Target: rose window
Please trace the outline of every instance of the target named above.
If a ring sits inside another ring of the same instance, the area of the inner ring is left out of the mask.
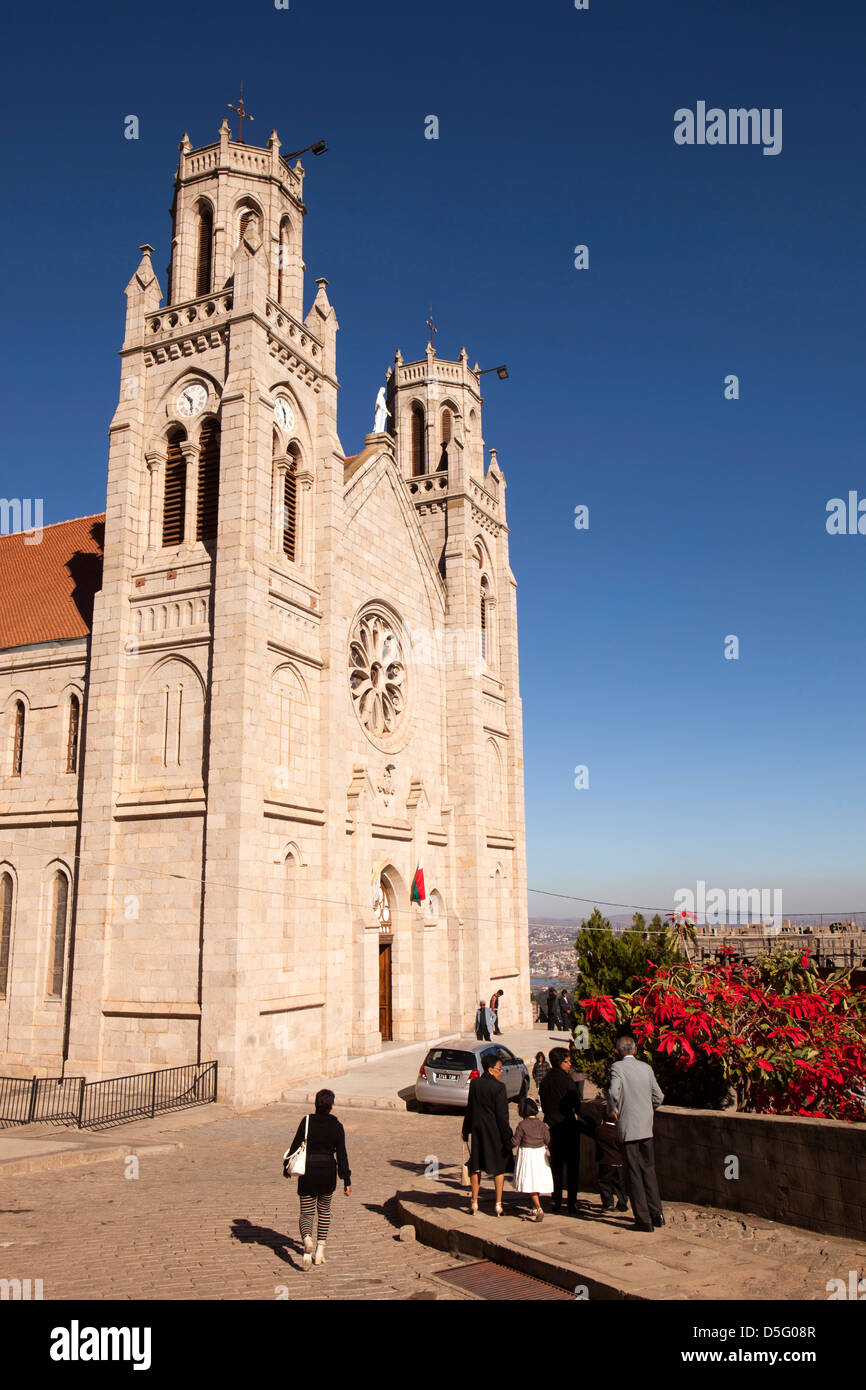
[[[374,611],[363,615],[358,621],[349,647],[349,682],[355,710],[362,725],[374,739],[386,740],[396,731],[406,706],[406,673],[399,639],[395,633],[393,620],[381,612]]]

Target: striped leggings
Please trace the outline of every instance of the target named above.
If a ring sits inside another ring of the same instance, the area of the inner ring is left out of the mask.
[[[323,1243],[327,1240],[330,1223],[332,1194],[328,1193],[318,1196],[300,1196],[300,1233],[302,1238],[311,1237],[313,1233],[314,1215],[317,1211],[317,1239],[319,1243]]]

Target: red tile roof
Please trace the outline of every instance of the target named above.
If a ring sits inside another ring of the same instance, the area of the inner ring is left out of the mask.
[[[32,541],[33,533],[22,532],[0,537],[0,649],[85,636],[91,629],[94,596],[101,586],[105,514],[98,514],[44,527],[39,544],[25,544],[25,536]]]

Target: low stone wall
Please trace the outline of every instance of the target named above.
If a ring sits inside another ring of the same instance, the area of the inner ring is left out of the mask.
[[[656,1166],[662,1198],[712,1206],[752,1214],[833,1235],[854,1238],[866,1238],[866,1125],[797,1117],[759,1116],[731,1111],[703,1111],[664,1106],[656,1112],[654,1133]],[[739,1177],[724,1176],[735,1170],[731,1159],[738,1160]]]

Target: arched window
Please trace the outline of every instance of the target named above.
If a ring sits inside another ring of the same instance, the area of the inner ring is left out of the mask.
[[[257,205],[251,200],[244,200],[238,207],[238,236],[237,240],[238,246],[249,228],[253,233],[261,228],[261,212]]]
[[[281,305],[284,301],[284,294],[287,282],[286,272],[288,267],[288,261],[290,241],[290,222],[288,217],[284,217],[280,224],[279,242],[278,251],[277,300]]]
[[[165,483],[162,545],[168,547],[177,547],[183,542],[185,530],[186,462],[180,446],[186,437],[183,431],[174,431],[169,439],[165,467]]]
[[[19,700],[15,705],[14,714],[12,776],[22,776],[25,723],[26,714],[23,702]]]
[[[197,206],[197,248],[195,296],[210,294],[212,286],[213,217],[213,209],[205,199],[201,199]]]
[[[70,697],[68,719],[66,773],[75,773],[78,769],[78,748],[80,724],[80,701],[78,696],[74,694]]]
[[[51,921],[53,937],[51,978],[49,993],[51,997],[62,998],[64,981],[68,915],[69,882],[65,874],[58,870],[53,877],[51,891]]]
[[[14,887],[12,876],[9,872],[4,872],[0,877],[0,999],[5,999],[7,992],[12,920],[13,897]]]
[[[494,739],[489,739],[487,743],[487,795],[488,811],[491,822],[495,821],[503,825],[507,819],[507,813],[502,758],[501,753]]]
[[[481,649],[482,658],[487,662],[489,650],[489,587],[485,577],[481,582],[480,605]]]
[[[274,674],[276,700],[279,714],[279,731],[278,784],[282,789],[289,788],[296,791],[306,791],[310,775],[310,729],[309,698],[305,687],[297,671],[292,666],[281,666]]]
[[[449,456],[448,450],[453,436],[453,413],[450,407],[446,406],[441,410],[440,419],[440,436],[441,452],[438,467],[438,472],[448,468]]]
[[[412,476],[423,474],[426,470],[425,461],[425,422],[424,409],[417,404],[412,407],[411,418],[411,446]]]
[[[391,935],[393,931],[392,903],[389,890],[384,880],[380,877],[375,899],[374,906],[380,933],[384,935]]]
[[[220,434],[218,422],[211,417],[203,422],[200,433],[198,479],[196,539],[206,544],[215,542],[217,534],[220,472]]]
[[[144,677],[137,693],[135,720],[135,754],[131,775],[139,783],[154,787],[172,779],[182,785],[198,787],[203,778],[204,689],[200,674],[192,664],[176,656],[157,661]]]
[[[283,534],[282,549],[289,560],[296,561],[297,496],[297,487],[294,462],[286,473],[284,483],[283,512]]]
[[[295,447],[289,447],[290,462],[284,473],[279,502],[281,506],[280,533],[282,551],[289,560],[294,562],[298,559],[297,508],[297,453]],[[273,445],[275,458],[279,453],[280,449],[279,437],[274,430]]]
[[[284,942],[287,955],[286,966],[290,969],[295,966],[295,959],[298,943],[298,916],[297,881],[298,859],[293,850],[289,850],[284,861],[283,908]]]

